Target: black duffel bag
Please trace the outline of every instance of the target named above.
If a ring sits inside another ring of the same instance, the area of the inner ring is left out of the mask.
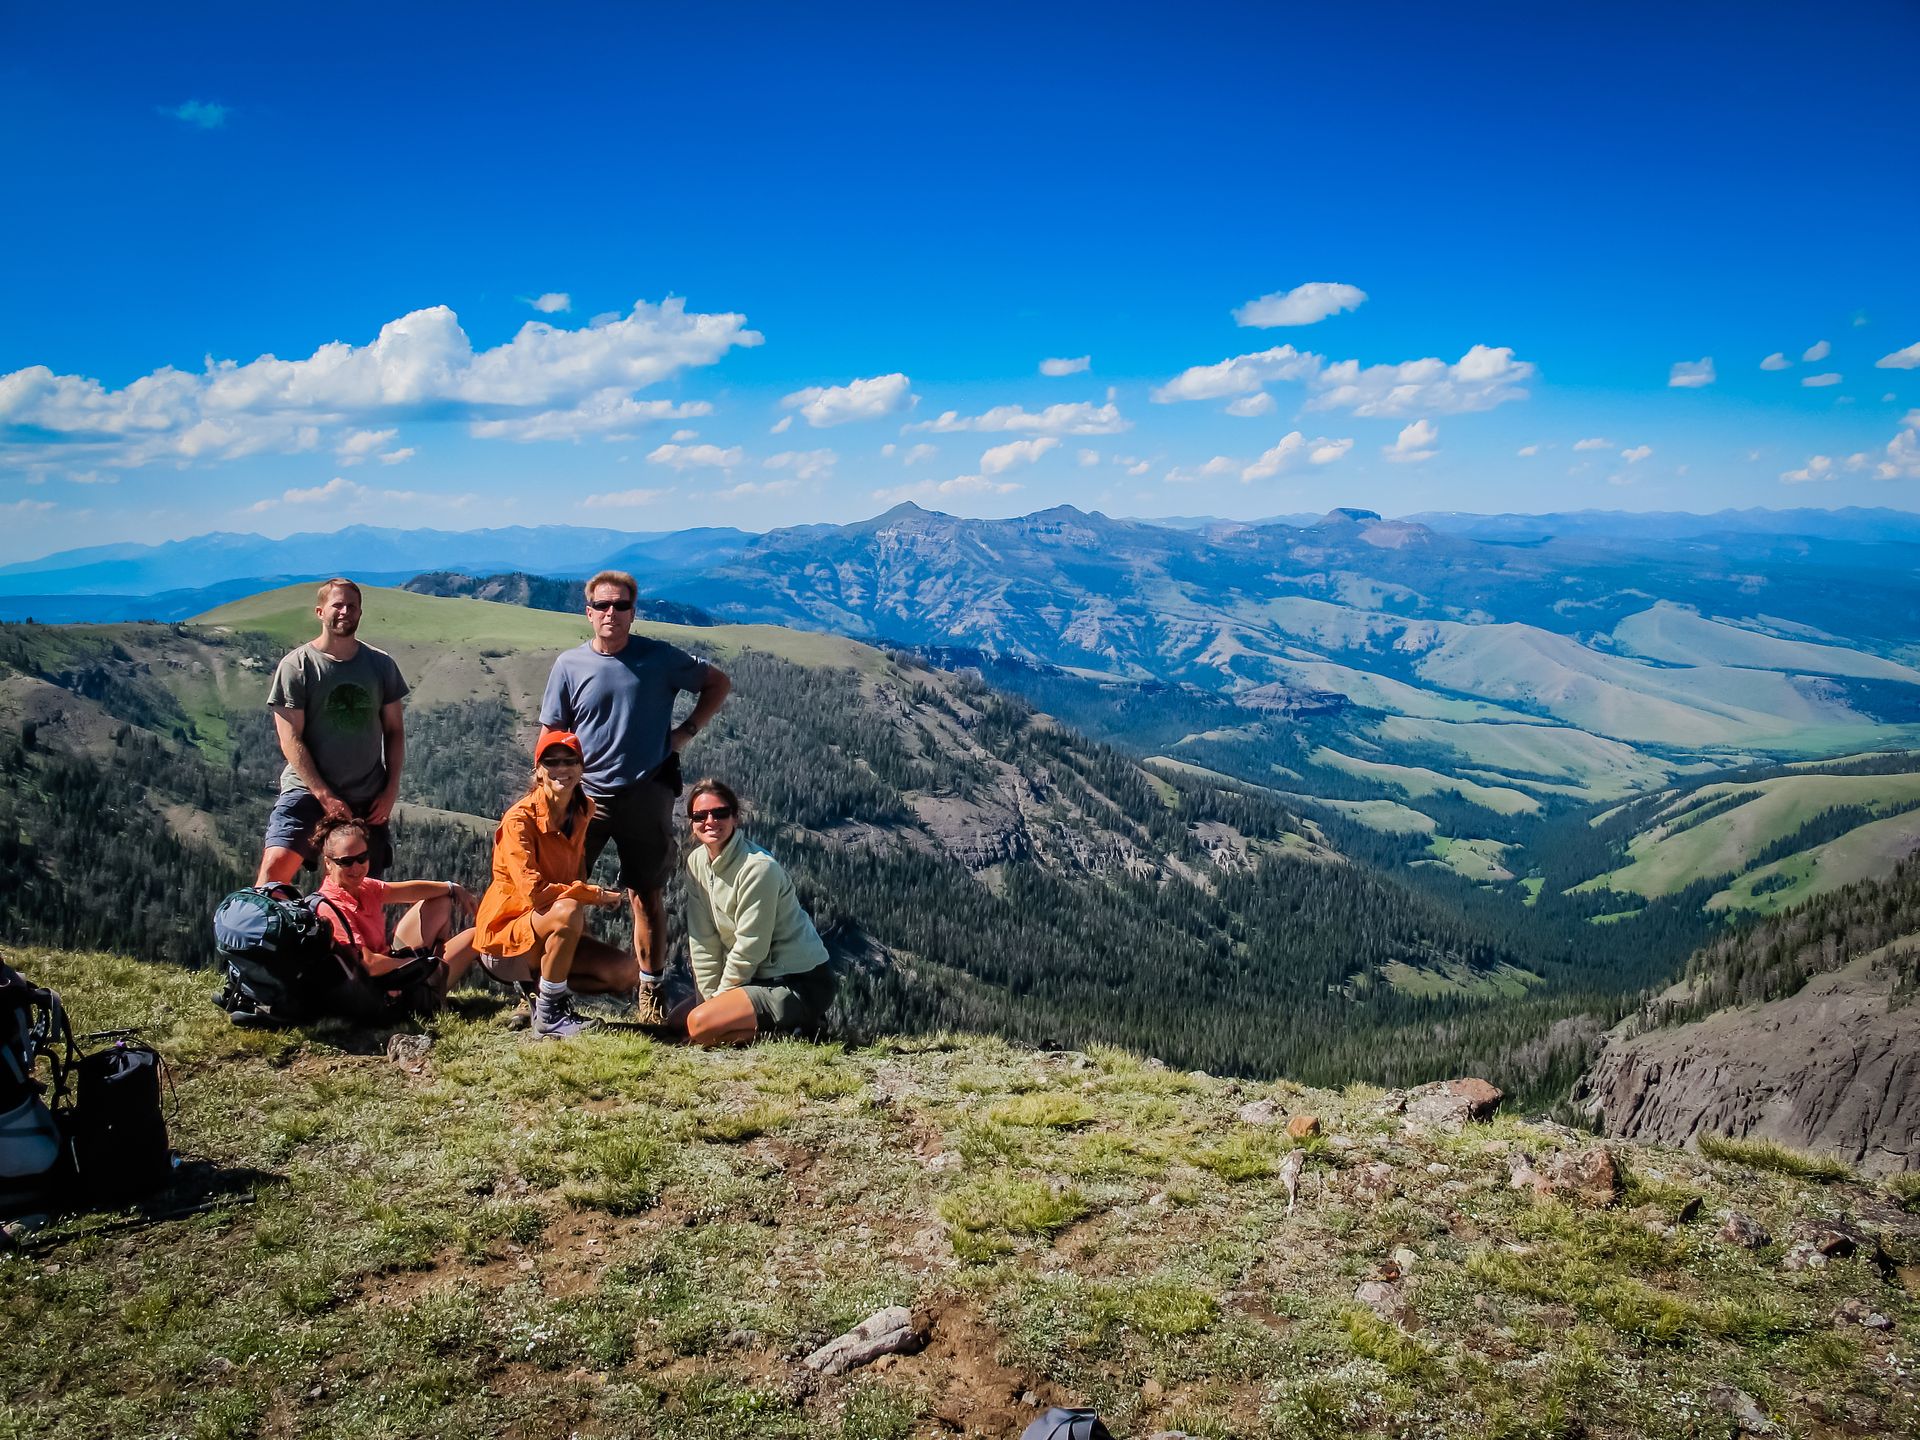
[[[73,1067],[77,1080],[76,1104],[67,1118],[79,1197],[84,1204],[115,1209],[166,1188],[172,1181],[173,1159],[164,1112],[163,1091],[168,1079],[165,1064],[159,1053],[127,1031],[85,1036],[85,1041],[113,1040],[111,1047],[83,1055]]]

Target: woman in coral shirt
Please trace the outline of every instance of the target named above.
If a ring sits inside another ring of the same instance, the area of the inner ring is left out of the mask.
[[[582,752],[578,737],[568,731],[544,730],[535,747],[536,765],[528,793],[505,813],[496,832],[490,885],[478,907],[475,941],[485,969],[496,978],[535,990],[530,1027],[541,1038],[564,1039],[580,1034],[595,1023],[574,1013],[571,994],[631,990],[639,979],[634,955],[584,933],[588,907],[624,905],[625,895],[578,878],[594,802],[581,788]]]

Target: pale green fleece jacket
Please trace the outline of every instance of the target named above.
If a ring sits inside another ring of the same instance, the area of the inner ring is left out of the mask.
[[[705,847],[696,845],[688,856],[687,925],[691,966],[700,995],[707,999],[722,991],[809,971],[828,962],[828,954],[785,871],[771,855],[736,831],[717,857],[710,860]]]

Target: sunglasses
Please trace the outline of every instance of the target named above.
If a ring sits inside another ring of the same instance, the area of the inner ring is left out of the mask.
[[[541,758],[540,763],[548,769],[559,767],[573,767],[578,768],[583,766],[583,760],[576,755],[568,753],[555,753]]]
[[[690,818],[693,824],[716,823],[732,819],[736,813],[732,806],[716,806],[706,809],[690,812]]]
[[[350,867],[368,863],[371,852],[364,850],[355,854],[339,856],[325,856],[328,862],[342,868]]]
[[[587,601],[587,609],[597,612],[603,612],[612,611],[618,613],[628,613],[634,609],[634,602],[627,600],[606,600],[604,601]]]

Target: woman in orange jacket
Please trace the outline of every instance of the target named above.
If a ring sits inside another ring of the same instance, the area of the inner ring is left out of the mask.
[[[595,1023],[574,1013],[571,994],[632,990],[639,977],[634,955],[585,934],[587,908],[622,906],[626,894],[578,879],[594,803],[581,787],[583,751],[576,734],[545,729],[535,747],[536,764],[529,792],[506,812],[496,830],[491,882],[478,908],[474,941],[484,968],[496,978],[536,990],[529,1023],[541,1038],[564,1039],[580,1034]]]

